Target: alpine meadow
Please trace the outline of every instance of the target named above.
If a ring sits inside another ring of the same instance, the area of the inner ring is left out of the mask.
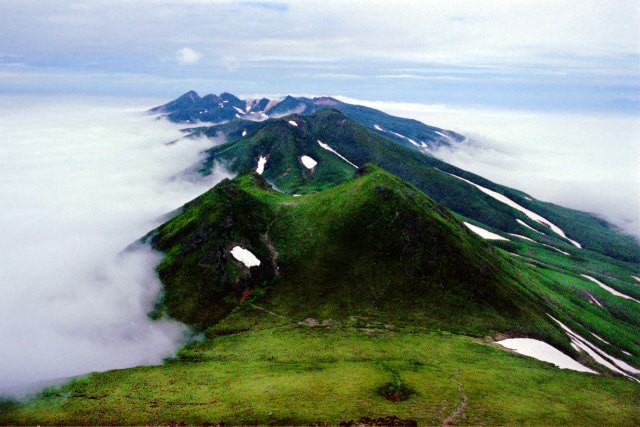
[[[637,1],[404,1],[242,1],[220,0],[117,1],[0,1],[0,243],[0,425],[226,425],[393,426],[452,425],[640,425],[640,12]]]

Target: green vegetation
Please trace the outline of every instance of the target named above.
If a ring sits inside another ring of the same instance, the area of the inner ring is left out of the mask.
[[[307,194],[331,187],[349,178],[354,169],[334,154],[321,148],[316,140],[327,144],[356,165],[375,163],[385,170],[415,186],[431,198],[456,213],[502,231],[539,238],[540,235],[519,224],[518,219],[547,234],[544,241],[563,250],[575,248],[568,242],[514,209],[484,193],[472,185],[450,175],[456,175],[504,195],[520,205],[541,215],[557,225],[571,238],[580,242],[584,248],[627,262],[640,263],[640,246],[636,240],[620,233],[611,225],[589,214],[534,200],[522,192],[499,185],[411,148],[407,147],[348,118],[335,109],[326,108],[308,116],[293,115],[283,119],[267,121],[245,137],[232,140],[226,144],[212,148],[200,171],[205,174],[210,171],[215,161],[220,161],[233,171],[241,173],[256,169],[259,156],[268,156],[264,176],[280,190],[290,193]],[[298,160],[303,155],[309,155],[319,163],[311,174]],[[286,122],[294,118],[299,125],[295,128]],[[217,132],[218,126],[207,132]]]
[[[293,197],[273,191],[261,176],[253,172],[222,183],[184,207],[180,214],[148,236],[153,246],[167,255],[157,269],[166,289],[155,315],[167,314],[202,330],[212,327],[242,304],[258,300],[267,308],[281,313],[290,318],[329,318],[340,321],[355,316],[364,316],[479,336],[507,333],[538,337],[573,352],[566,337],[545,315],[541,300],[518,281],[516,272],[509,269],[508,261],[460,224],[446,209],[434,202],[414,187],[371,165],[357,170],[357,177],[325,191],[303,197]],[[263,261],[260,266],[249,269],[232,257],[230,249],[239,244]],[[225,330],[219,326],[210,335],[224,334]]]
[[[630,276],[639,276],[633,246],[624,241],[605,249],[606,243],[620,237],[587,215],[526,199],[524,194],[494,184],[388,140],[331,110],[322,110],[311,116],[294,116],[298,126],[287,124],[287,118],[253,126],[245,136],[212,149],[204,171],[218,161],[243,174],[232,180],[226,180],[181,208],[176,216],[141,239],[166,255],[156,269],[165,287],[152,316],[170,316],[191,325],[205,340],[190,343],[160,366],[144,366],[87,375],[19,401],[0,399],[0,424],[202,424],[207,423],[279,425],[337,424],[351,420],[384,420],[388,423],[421,424],[640,425],[640,389],[638,384],[618,376],[571,346],[567,334],[546,314],[555,317],[603,351],[634,366],[640,366],[638,303],[615,296],[581,276],[585,273],[620,291],[640,299],[640,287]],[[604,375],[571,372],[503,349],[491,342],[505,337],[528,337],[542,340]],[[591,249],[579,249],[552,235],[543,236],[515,222],[516,217],[542,231],[548,231],[511,208],[443,171],[447,171],[503,194],[563,227],[570,236],[595,236]],[[509,237],[509,241],[486,242],[462,225],[463,219]],[[249,268],[230,254],[235,245],[247,249],[262,262]],[[361,167],[356,169],[317,144],[318,138]],[[269,156],[263,176],[253,172],[259,156]],[[299,160],[305,154],[319,161],[314,170],[307,170]],[[244,122],[227,123],[229,135],[245,131]],[[506,235],[507,231],[534,238],[536,242]],[[455,215],[436,201],[441,200],[456,208]],[[304,194],[299,197],[277,191],[270,183],[288,192]]]
[[[447,333],[371,323],[362,328],[345,324],[324,327],[295,326],[264,330],[254,328],[248,332],[225,336],[188,345],[171,361],[161,366],[142,367],[91,374],[58,388],[53,388],[22,402],[5,406],[0,415],[0,424],[162,424],[182,422],[196,424],[223,422],[228,425],[306,425],[323,422],[333,425],[363,417],[377,418],[395,415],[404,420],[415,420],[421,425],[438,425],[457,410],[466,395],[466,405],[453,422],[457,424],[598,425],[637,425],[640,421],[638,385],[626,380],[556,369],[548,364],[506,351],[482,340]],[[379,395],[380,386],[394,381],[394,375],[416,392],[403,401],[391,401]]]

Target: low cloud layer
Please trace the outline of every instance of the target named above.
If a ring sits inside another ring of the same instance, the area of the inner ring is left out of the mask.
[[[604,114],[576,114],[452,109],[442,105],[364,101],[341,97],[344,101],[365,104],[392,114],[416,119],[428,124],[460,132],[471,139],[454,147],[441,149],[435,153],[437,157],[496,182],[524,191],[541,200],[593,213],[611,222],[629,234],[640,238],[640,118],[632,115]]]
[[[178,126],[141,114],[147,107],[127,100],[101,99],[20,98],[0,96],[0,126],[3,130],[0,148],[0,200],[4,201],[0,214],[0,295],[0,361],[0,394],[27,391],[44,381],[95,371],[155,363],[173,352],[183,341],[186,327],[174,321],[153,322],[146,316],[162,288],[153,268],[162,256],[143,246],[123,252],[127,246],[159,224],[163,216],[204,191],[229,174],[219,167],[205,180],[190,179],[184,172],[197,162],[202,150],[211,146],[211,142],[201,139],[186,139],[167,144],[181,136]]]

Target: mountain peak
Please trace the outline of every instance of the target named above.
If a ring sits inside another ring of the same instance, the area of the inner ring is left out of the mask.
[[[333,106],[337,105],[341,102],[331,97],[317,97],[313,99],[313,100],[316,105],[324,105]]]

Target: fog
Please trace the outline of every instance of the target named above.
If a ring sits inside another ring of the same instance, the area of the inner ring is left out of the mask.
[[[616,114],[496,111],[452,108],[442,105],[365,101],[340,97],[344,101],[367,105],[395,115],[417,119],[427,124],[459,132],[471,139],[460,144],[437,150],[434,155],[461,168],[478,174],[497,183],[524,191],[541,200],[592,213],[609,221],[628,234],[640,237],[640,117],[634,115]]]
[[[184,139],[168,144],[182,136],[178,126],[143,114],[155,101],[106,98],[14,97],[3,95],[0,99],[0,198],[0,258],[0,393],[19,394],[47,381],[95,371],[158,363],[185,341],[186,327],[173,320],[152,321],[146,316],[162,289],[154,269],[161,256],[145,246],[123,251],[127,246],[159,224],[165,214],[205,191],[229,173],[218,166],[207,179],[193,179],[187,171],[200,157],[202,150],[212,145],[206,139]]]

